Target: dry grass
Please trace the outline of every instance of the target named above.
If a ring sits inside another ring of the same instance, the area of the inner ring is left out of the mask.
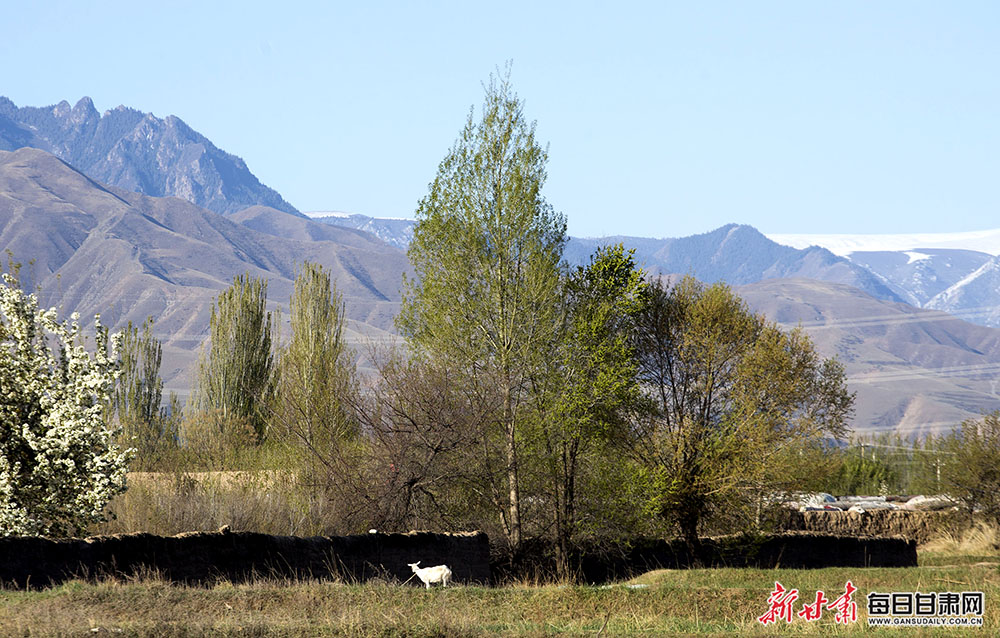
[[[979,556],[1000,553],[1000,526],[994,523],[988,523],[981,521],[977,521],[967,528],[959,531],[945,532],[924,544],[921,549],[928,553],[950,555],[974,555]]]
[[[75,581],[41,592],[0,591],[0,636],[302,636],[335,635],[365,637],[523,636],[802,635],[882,634],[889,635],[1000,635],[1000,528],[979,524],[959,534],[945,534],[920,548],[920,567],[896,569],[835,568],[815,570],[699,569],[650,572],[630,582],[608,587],[553,586],[527,582],[501,588],[459,587],[433,590],[385,584],[360,585],[305,581],[289,582],[263,581],[247,585],[218,584],[211,587],[188,587],[167,583],[152,575],[129,581],[110,580],[95,584]],[[294,480],[275,472],[171,473],[132,476],[131,489],[110,505],[119,518],[93,531],[103,533],[145,531],[166,535],[195,529],[214,530],[222,525],[276,534],[312,535],[335,532],[336,516],[328,502]],[[845,627],[834,624],[830,611],[819,622],[761,626],[755,619],[766,611],[766,600],[776,580],[800,590],[800,602],[811,598],[821,588],[832,600],[850,579],[859,590],[855,596],[862,619],[867,591],[985,591],[985,629],[946,629],[901,632],[895,629],[871,630],[861,622]]]
[[[92,534],[114,534],[144,532],[161,535],[172,535],[187,531],[211,531],[227,525],[233,529],[272,534],[305,536],[335,534],[339,520],[332,504],[322,492],[300,483],[293,473],[275,471],[233,471],[215,472],[134,473],[129,475],[129,489],[111,501],[107,509],[109,520],[92,528]]]
[[[364,637],[523,636],[567,636],[752,635],[832,635],[872,633],[862,622],[845,627],[834,624],[830,611],[819,621],[762,626],[755,619],[766,610],[766,600],[776,580],[800,590],[802,601],[821,588],[832,600],[850,579],[860,590],[855,595],[863,619],[864,597],[868,591],[907,591],[982,590],[986,596],[985,630],[970,629],[908,632],[904,635],[995,635],[1000,627],[1000,572],[993,568],[963,566],[946,568],[781,570],[731,569],[669,570],[651,572],[633,581],[607,587],[518,585],[501,588],[457,587],[427,591],[417,587],[380,584],[350,585],[308,581],[290,582],[263,581],[248,585],[221,584],[204,588],[173,585],[149,576],[129,582],[109,581],[91,585],[77,580],[42,592],[0,591],[0,631],[5,635],[54,636],[114,635],[127,636],[302,636],[335,635]],[[889,629],[875,632],[900,637],[898,630]]]

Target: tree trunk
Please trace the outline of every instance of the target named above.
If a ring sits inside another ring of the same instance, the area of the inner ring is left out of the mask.
[[[518,464],[516,440],[516,430],[513,416],[511,388],[508,386],[504,388],[504,423],[506,431],[507,475],[509,494],[508,542],[512,560],[516,558],[520,552],[522,539],[519,499]]]
[[[574,442],[568,444],[564,443],[562,453],[562,476],[558,486],[556,526],[556,560],[557,576],[561,582],[567,582],[574,579],[571,561],[573,532],[575,525],[575,476],[578,451],[578,442]]]
[[[682,538],[685,544],[689,557],[689,567],[699,567],[703,566],[702,555],[702,548],[698,534],[699,515],[695,512],[684,512],[680,517],[678,521]]]

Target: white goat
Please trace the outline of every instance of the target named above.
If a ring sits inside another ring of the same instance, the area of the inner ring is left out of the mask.
[[[443,587],[447,587],[448,583],[453,573],[447,565],[440,565],[432,567],[418,568],[419,562],[407,564],[421,581],[425,584],[427,589],[430,589],[432,583],[441,583]]]

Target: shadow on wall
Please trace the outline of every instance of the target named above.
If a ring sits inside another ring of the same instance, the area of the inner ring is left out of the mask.
[[[455,583],[488,585],[491,581],[488,537],[482,532],[447,534],[420,532],[304,538],[229,531],[224,528],[218,532],[194,532],[168,537],[145,534],[135,534],[60,540],[31,537],[0,538],[0,584],[5,587],[47,587],[75,578],[130,577],[153,573],[166,580],[191,584],[210,584],[223,580],[245,582],[258,578],[296,578],[360,582],[378,579],[393,582],[415,581],[408,563],[419,561],[424,565],[448,564]]]
[[[754,535],[737,535],[703,539],[698,564],[707,567],[735,567],[806,569],[834,567],[917,567],[916,541],[899,537],[860,537],[802,532],[786,532],[777,534]],[[586,581],[595,583],[633,577],[654,569],[682,569],[696,565],[683,541],[650,539],[636,542],[617,556],[584,556],[581,562],[581,572]]]
[[[700,553],[695,561],[684,541],[649,538],[634,539],[625,544],[582,549],[577,556],[578,581],[595,584],[626,580],[656,569],[683,569],[695,567],[735,567],[812,569],[830,567],[917,567],[916,541],[900,537],[864,537],[806,532],[785,532],[775,534],[722,536],[701,539]],[[544,581],[555,573],[554,549],[546,544],[537,544],[531,548],[512,566],[499,561],[493,564],[493,578],[499,582],[515,581],[519,578]]]
[[[239,583],[259,579],[310,579],[352,582],[378,581],[423,586],[408,565],[420,561],[421,566],[447,565],[452,570],[451,583],[489,585],[493,583],[488,536],[481,532],[448,534],[421,532],[302,538],[241,532],[235,534],[225,529],[215,532],[192,532],[169,537],[137,534],[58,540],[33,537],[0,538],[0,587],[43,588],[76,578],[133,577],[151,574],[173,582],[210,585],[223,580]],[[904,567],[917,565],[916,542],[905,538],[862,538],[803,532],[757,536],[736,536],[702,539],[701,566],[811,568],[838,566],[873,567]],[[580,581],[598,583],[630,578],[653,569],[690,567],[694,564],[683,542],[642,538],[618,549],[584,553],[579,557]],[[529,564],[544,581],[555,571],[543,552],[523,558],[513,574],[497,564],[496,575],[500,582],[530,576]]]

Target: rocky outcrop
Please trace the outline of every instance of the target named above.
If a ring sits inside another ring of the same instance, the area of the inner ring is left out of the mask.
[[[233,213],[253,205],[264,205],[292,214],[301,215],[274,190],[261,183],[241,158],[223,151],[176,116],[162,118],[122,106],[100,114],[87,96],[72,107],[66,102],[47,107],[17,107],[8,99],[0,97],[0,150],[12,151],[27,146],[50,152],[78,169],[92,179],[117,187],[155,197],[175,196],[218,213]]]

